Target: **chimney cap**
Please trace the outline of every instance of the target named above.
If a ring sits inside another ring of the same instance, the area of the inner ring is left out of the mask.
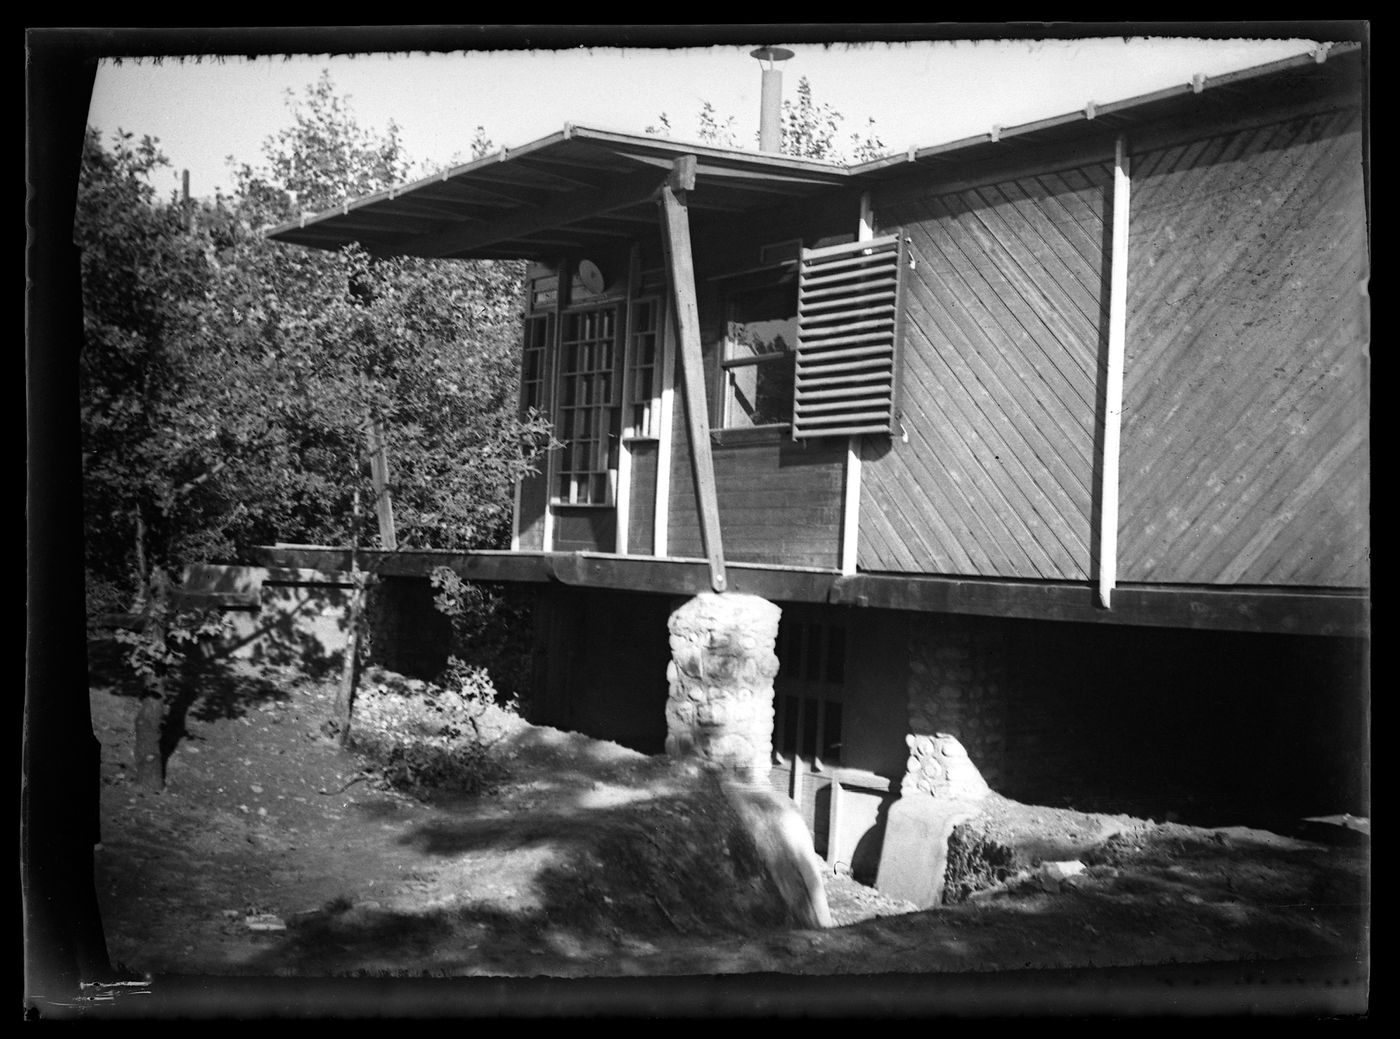
[[[788,49],[779,47],[765,46],[752,51],[751,56],[761,61],[782,62],[794,57],[794,52]]]

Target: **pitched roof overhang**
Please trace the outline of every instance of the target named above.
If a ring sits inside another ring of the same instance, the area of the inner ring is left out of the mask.
[[[1178,121],[1188,126],[1222,114],[1301,101],[1326,103],[1344,93],[1354,96],[1363,74],[1361,43],[1338,43],[1319,51],[1109,104],[1088,106],[1076,112],[846,167],[839,164],[575,126],[513,150],[508,150],[270,229],[270,239],[331,250],[357,243],[373,254],[452,258],[551,258],[629,240],[657,225],[656,192],[678,158],[696,156],[695,187],[687,199],[691,213],[744,213],[808,199],[843,187],[858,192],[923,167],[955,173],[1016,157],[1111,141],[1117,133]]]
[[[321,214],[282,224],[267,233],[275,240],[332,250],[357,242],[373,254],[452,258],[548,258],[636,237],[640,230],[657,227],[657,193],[678,158],[695,156],[695,187],[688,199],[691,211],[741,213],[811,197],[848,182],[847,169],[834,163],[701,145],[569,125],[562,131],[519,148],[489,156],[404,186],[391,188]]]

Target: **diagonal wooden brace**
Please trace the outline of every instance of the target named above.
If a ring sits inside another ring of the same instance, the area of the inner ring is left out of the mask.
[[[672,294],[672,312],[680,348],[682,380],[694,484],[703,546],[710,568],[712,588],[717,592],[725,592],[727,584],[717,502],[704,379],[688,214],[683,193],[694,186],[695,157],[686,156],[676,160],[667,181],[658,192],[664,245]]]

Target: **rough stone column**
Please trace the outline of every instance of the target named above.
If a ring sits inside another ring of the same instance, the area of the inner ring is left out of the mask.
[[[770,767],[774,718],[773,680],[779,668],[774,648],[782,610],[761,597],[735,593],[702,593],[675,610],[669,621],[671,660],[667,672],[669,685],[666,750],[672,757],[695,757],[728,770],[744,781],[758,782]]]

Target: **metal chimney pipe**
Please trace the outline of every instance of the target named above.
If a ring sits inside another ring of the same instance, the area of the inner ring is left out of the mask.
[[[788,49],[773,47],[762,47],[751,52],[751,56],[762,62],[769,62],[762,70],[762,87],[760,121],[760,151],[777,153],[781,151],[782,125],[782,72],[776,65],[793,57],[794,53]]]

